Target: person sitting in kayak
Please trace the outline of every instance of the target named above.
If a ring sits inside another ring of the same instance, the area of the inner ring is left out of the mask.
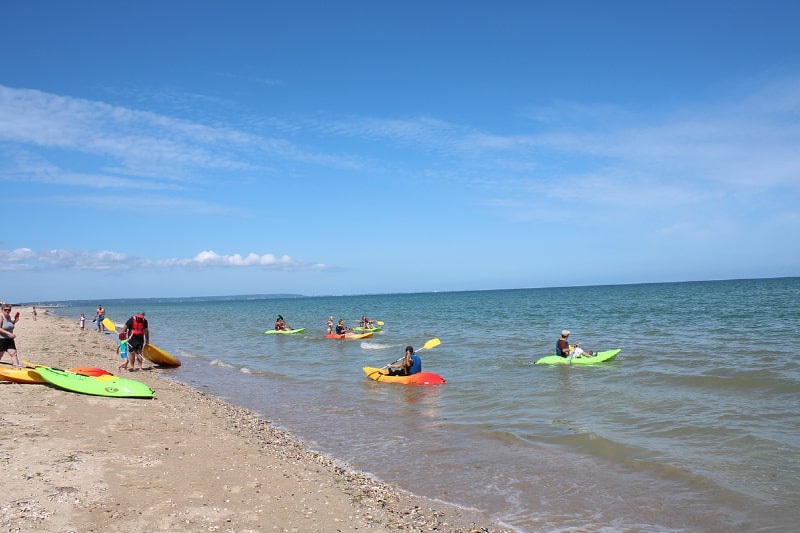
[[[404,357],[402,359],[398,364],[391,364],[386,367],[389,369],[388,375],[412,375],[422,371],[422,362],[420,357],[414,353],[414,350],[412,346],[407,346]]]
[[[374,328],[375,326],[374,322],[368,319],[367,315],[363,315],[360,322],[361,327],[365,330]]]
[[[337,324],[335,330],[336,334],[338,335],[342,335],[346,334],[349,330],[349,328],[348,327],[344,325],[344,320],[340,319]]]
[[[579,347],[581,343],[569,345],[568,340],[571,331],[563,330],[556,344],[556,354],[565,358],[572,358],[584,356],[589,357],[595,355],[591,352],[586,352]]]
[[[278,317],[275,323],[274,329],[278,331],[285,330],[283,331],[288,330],[290,329],[287,324],[286,324],[282,315],[278,315]]]

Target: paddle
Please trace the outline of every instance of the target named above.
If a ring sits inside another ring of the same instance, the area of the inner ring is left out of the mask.
[[[433,348],[441,344],[441,340],[437,338],[433,338],[425,343],[421,348],[417,349],[417,353],[422,350],[429,349]],[[379,369],[370,373],[365,376],[365,379],[369,377],[380,370],[385,369],[392,365],[397,363],[405,357],[405,354],[401,357]]]

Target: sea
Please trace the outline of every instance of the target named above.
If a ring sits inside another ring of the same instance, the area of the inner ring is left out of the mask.
[[[797,531],[800,517],[800,278],[783,278],[552,288],[319,297],[273,296],[61,302],[50,312],[76,320],[83,311],[88,324],[101,302],[114,322],[120,323],[139,310],[147,312],[153,344],[180,357],[182,367],[162,370],[162,375],[249,409],[307,442],[310,448],[415,494],[482,511],[519,532],[660,532]],[[424,370],[444,376],[445,385],[415,386],[381,383],[366,379],[361,366],[382,366],[401,357],[407,344],[418,348],[436,337],[442,344],[420,352]],[[563,328],[587,350],[622,349],[616,360],[593,366],[533,364],[551,353]],[[354,327],[362,314],[385,323],[382,331],[364,340],[324,339],[325,323],[330,315]],[[298,335],[264,335],[280,313],[291,328],[307,328]]]

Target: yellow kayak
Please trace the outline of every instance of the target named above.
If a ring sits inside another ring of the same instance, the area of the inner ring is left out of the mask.
[[[21,383],[48,383],[45,379],[41,377],[39,373],[32,368],[5,366],[3,364],[0,368],[0,380]]]
[[[154,364],[161,366],[167,366],[176,367],[181,365],[180,359],[166,351],[159,348],[151,344],[146,344],[143,350],[143,356]]]

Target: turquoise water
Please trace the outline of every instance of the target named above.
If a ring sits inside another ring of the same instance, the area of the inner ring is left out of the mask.
[[[164,371],[168,376],[257,411],[267,419],[309,442],[312,447],[418,494],[480,509],[521,531],[783,531],[796,528],[800,515],[795,503],[800,500],[800,371],[796,360],[800,328],[800,278],[443,293],[212,301],[103,301],[111,319],[120,323],[141,307],[148,313],[153,343],[181,357],[184,366]],[[417,348],[433,337],[441,339],[441,345],[423,352],[424,370],[442,374],[449,382],[439,387],[413,387],[364,381],[362,365],[381,366],[400,357],[407,343]],[[571,329],[571,340],[593,350],[623,349],[616,361],[593,367],[532,365],[537,358],[551,354],[561,329]],[[383,332],[361,342],[322,339],[329,314],[352,325],[363,314],[386,323]],[[300,335],[263,335],[281,313],[291,327],[308,328]],[[75,319],[83,311],[91,319],[98,302],[74,303],[55,312]]]

